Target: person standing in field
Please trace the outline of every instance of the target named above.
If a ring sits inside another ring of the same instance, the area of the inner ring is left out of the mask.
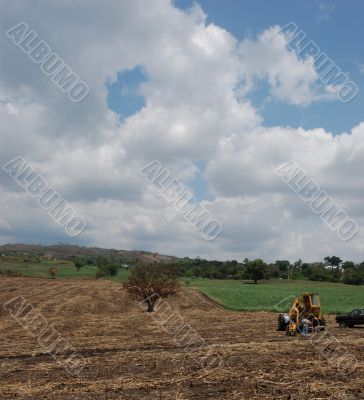
[[[302,334],[303,336],[307,336],[308,335],[309,325],[310,321],[306,318],[305,317],[301,320]]]

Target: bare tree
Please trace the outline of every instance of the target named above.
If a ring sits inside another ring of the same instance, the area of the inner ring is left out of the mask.
[[[131,296],[136,299],[146,303],[148,312],[153,312],[157,301],[160,298],[165,298],[176,293],[179,286],[177,279],[177,269],[175,265],[159,264],[153,263],[155,264],[149,264],[137,266],[132,269],[129,279],[124,284],[124,286]]]
[[[48,271],[52,279],[54,279],[58,271],[56,267],[50,267]]]

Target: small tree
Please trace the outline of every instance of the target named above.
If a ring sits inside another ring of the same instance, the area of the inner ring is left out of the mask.
[[[153,312],[156,303],[159,298],[165,298],[176,293],[179,286],[177,279],[177,270],[175,265],[148,264],[137,266],[132,270],[128,280],[124,284],[125,289],[136,299],[146,303],[148,312]]]
[[[56,267],[50,267],[48,271],[50,275],[50,276],[53,280],[55,278],[58,271]]]
[[[335,256],[331,256],[333,257],[325,257],[324,260],[326,263],[326,265],[330,266],[331,270],[331,274],[334,280],[338,280],[337,281],[342,279],[342,271],[341,267],[342,261],[339,257]]]
[[[75,257],[74,264],[77,270],[77,272],[79,272],[81,268],[82,267],[87,264],[85,259],[83,258],[78,258],[80,257],[76,258]]]
[[[260,280],[267,277],[268,277],[267,266],[261,259],[257,259],[252,261],[248,261],[246,264],[246,276],[250,279],[254,280],[254,283],[257,284],[259,279]]]

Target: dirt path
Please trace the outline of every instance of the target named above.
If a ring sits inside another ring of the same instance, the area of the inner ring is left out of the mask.
[[[18,278],[0,278],[0,305],[20,294],[35,307],[57,331],[75,347],[84,360],[84,368],[78,375],[72,376],[39,345],[36,339],[4,311],[0,312],[0,399],[110,399],[278,399],[364,399],[363,383],[364,379],[364,329],[338,329],[329,317],[329,329],[336,339],[331,341],[323,352],[323,345],[302,337],[288,338],[276,329],[276,314],[266,312],[252,313],[229,312],[194,290],[182,290],[178,296],[170,300],[168,314],[184,322],[199,339],[186,348],[181,333],[173,335],[160,326],[161,319],[153,319],[150,314],[143,312],[135,301],[131,300],[118,284],[107,281],[70,281]],[[355,369],[343,370],[333,365],[336,344],[359,360]],[[209,349],[220,357],[222,363],[214,368],[202,368],[201,363]]]

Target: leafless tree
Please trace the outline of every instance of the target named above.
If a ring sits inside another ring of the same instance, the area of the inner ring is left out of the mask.
[[[54,279],[58,271],[56,267],[50,267],[48,271],[52,279]]]
[[[160,264],[154,263],[150,264],[140,265],[133,268],[129,278],[124,284],[124,286],[131,296],[136,299],[146,303],[148,312],[153,312],[156,304],[159,298],[165,298],[176,293],[179,287],[177,276],[177,268],[175,265],[167,264]]]

